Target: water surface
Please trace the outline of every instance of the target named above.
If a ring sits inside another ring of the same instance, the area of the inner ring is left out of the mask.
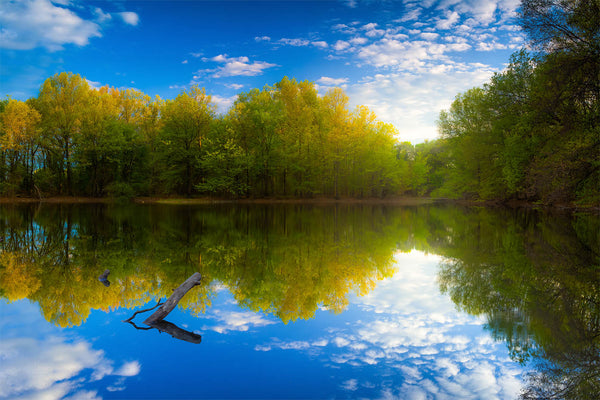
[[[290,205],[199,206],[21,205],[0,207],[0,360],[0,398],[154,399],[175,398],[440,398],[518,398],[521,392],[542,397],[561,391],[561,397],[584,398],[598,394],[600,319],[599,218],[529,211],[475,209],[438,205],[407,207],[352,205],[322,206]],[[189,292],[167,319],[180,334],[178,339],[142,324],[147,313],[136,316],[131,324],[123,322],[137,310],[152,307],[196,271],[203,275],[202,284]],[[110,270],[108,287],[97,279],[106,268]],[[181,340],[201,335],[201,344]]]

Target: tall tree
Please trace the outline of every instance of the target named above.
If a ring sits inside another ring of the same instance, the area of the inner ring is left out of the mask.
[[[189,91],[184,91],[172,101],[167,101],[162,111],[163,126],[161,138],[162,144],[162,152],[166,166],[165,182],[169,188],[173,188],[179,193],[189,196],[198,180],[200,154],[204,137],[207,135],[214,117],[216,107],[211,101],[211,97],[197,86],[193,86]]]
[[[239,131],[240,144],[246,155],[248,166],[246,170],[247,178],[247,185],[254,188],[253,192],[261,196],[270,196],[274,194],[274,184],[278,170],[281,166],[282,121],[283,115],[281,102],[278,98],[276,89],[266,86],[262,90],[254,89],[246,93],[240,94],[234,105],[231,116],[234,128]]]
[[[80,134],[82,122],[88,109],[90,92],[90,88],[86,80],[77,74],[62,72],[47,79],[42,86],[36,104],[42,116],[42,126],[44,134],[52,143],[50,150],[56,158],[59,169],[58,173],[59,193],[73,195],[72,178],[72,167],[75,137]]]
[[[350,114],[347,108],[349,99],[342,89],[336,88],[329,91],[321,99],[322,104],[321,108],[322,112],[320,131],[321,140],[324,140],[329,170],[328,169],[327,174],[333,181],[333,187],[328,192],[338,199],[342,193],[340,189],[342,177],[342,170],[348,142]]]
[[[3,134],[0,137],[0,146],[3,150],[5,160],[9,160],[9,173],[15,174],[20,158],[25,174],[23,185],[23,189],[30,194],[34,186],[34,171],[36,167],[36,155],[40,147],[40,134],[39,123],[41,119],[40,114],[26,103],[21,101],[11,99],[7,104],[0,116],[0,128]],[[15,178],[20,179],[14,176],[9,181],[16,185]]]
[[[279,91],[278,95],[283,107],[283,118],[281,130],[282,134],[281,139],[283,143],[282,147],[283,167],[281,173],[281,183],[283,195],[305,196],[313,194],[315,190],[316,180],[319,175],[314,158],[318,156],[313,144],[317,123],[319,102],[316,88],[311,82],[305,81],[301,82],[285,77],[275,85]]]

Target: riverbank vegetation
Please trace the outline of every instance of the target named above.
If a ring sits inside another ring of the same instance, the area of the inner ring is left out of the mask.
[[[449,110],[440,114],[439,125],[444,151],[438,153],[447,161],[437,189],[439,193],[482,199],[539,201],[552,204],[576,201],[582,204],[600,204],[600,27],[600,4],[597,0],[585,1],[545,1],[523,1],[520,16],[521,25],[529,37],[533,52],[520,51],[512,55],[508,68],[493,77],[487,84],[458,95]],[[437,155],[429,151],[428,155],[438,162]]]
[[[60,73],[46,80],[38,96],[25,102],[10,100],[3,102],[0,171],[0,190],[4,195],[117,196],[175,195],[186,196],[205,194],[224,197],[317,197],[380,197],[397,192],[403,185],[402,169],[398,169],[393,126],[377,121],[374,114],[365,107],[349,110],[347,96],[338,88],[318,97],[314,84],[285,78],[275,85],[241,94],[227,115],[216,115],[216,106],[202,88],[193,87],[171,100],[153,99],[142,92],[105,87],[94,89],[78,74]]]
[[[546,1],[522,1],[520,23],[530,39],[531,51],[517,51],[504,71],[494,75],[488,83],[458,95],[449,110],[439,113],[439,139],[415,145],[400,140],[394,127],[381,121],[365,106],[349,109],[347,95],[339,88],[319,96],[314,83],[285,78],[273,85],[240,94],[227,114],[218,115],[215,104],[202,88],[194,86],[170,100],[154,98],[135,89],[91,88],[86,79],[74,73],[59,73],[45,80],[37,97],[24,101],[9,99],[0,102],[0,196],[46,197],[51,196],[125,197],[144,196],[210,196],[222,198],[362,198],[410,195],[506,202],[515,200],[548,204],[574,203],[584,206],[600,205],[600,76],[600,4],[596,1],[557,2]]]

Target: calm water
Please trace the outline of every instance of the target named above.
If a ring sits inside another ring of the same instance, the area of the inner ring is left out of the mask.
[[[328,398],[477,399],[517,399],[522,391],[541,398],[555,392],[566,398],[595,398],[600,391],[600,223],[598,217],[444,206],[395,207],[387,206],[177,206],[46,205],[0,207],[0,399],[196,399],[211,398],[286,399]],[[142,324],[148,313],[137,315],[131,323],[122,322],[138,310],[151,308],[196,271],[203,275],[202,284],[192,289],[167,318],[179,339]],[[97,280],[105,269],[110,269],[109,284]],[[201,344],[183,340],[201,336]]]

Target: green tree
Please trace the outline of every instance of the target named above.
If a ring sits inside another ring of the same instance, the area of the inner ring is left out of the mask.
[[[315,85],[307,81],[300,82],[284,77],[277,85],[279,98],[283,104],[284,117],[281,125],[282,155],[284,159],[281,174],[281,191],[284,196],[291,194],[301,197],[314,195],[317,191],[317,180],[320,175],[319,170],[319,160],[318,148],[314,142],[318,125],[319,101]]]
[[[2,134],[0,137],[0,146],[3,150],[3,159],[8,161],[8,188],[4,187],[4,191],[9,188],[9,193],[18,188],[18,185],[22,182],[25,193],[31,194],[35,185],[34,180],[34,172],[37,166],[36,156],[40,148],[41,141],[39,124],[41,119],[40,114],[26,103],[21,101],[10,99],[0,114],[0,127]],[[23,170],[24,176],[20,176],[19,170]]]
[[[160,138],[160,149],[162,157],[162,164],[165,168],[163,176],[167,191],[174,190],[178,193],[190,196],[195,186],[199,181],[199,162],[201,158],[202,142],[208,133],[215,114],[215,106],[211,101],[210,96],[206,95],[205,90],[194,85],[189,91],[184,91],[173,100],[166,102],[162,110],[161,118],[163,122],[162,132]]]
[[[276,174],[281,166],[281,156],[280,149],[282,144],[281,139],[282,105],[276,95],[276,89],[266,86],[262,90],[254,89],[246,93],[240,94],[233,107],[231,117],[233,127],[238,133],[241,147],[245,154],[248,164],[246,168],[246,185],[251,188],[253,194],[264,197],[274,195]]]
[[[73,157],[76,151],[76,138],[81,132],[81,127],[89,106],[90,96],[90,89],[86,80],[79,75],[64,72],[50,77],[43,83],[38,97],[35,103],[42,117],[42,125],[43,133],[49,143],[47,150],[46,157],[51,159],[52,167],[56,169],[56,175],[58,179],[58,189],[60,194],[73,195],[72,169]]]
[[[246,183],[245,176],[245,171],[247,164],[243,150],[236,140],[235,134],[230,122],[227,118],[221,118],[215,120],[207,138],[204,141],[204,154],[200,163],[204,177],[202,182],[196,185],[196,189],[200,192],[216,195],[236,197],[243,196],[248,192],[249,188]]]
[[[493,121],[488,92],[485,88],[473,88],[463,94],[458,95],[448,112],[443,111],[440,115],[439,126],[441,135],[447,142],[448,148],[452,155],[452,172],[447,183],[450,192],[454,192],[456,196],[485,199],[504,198],[504,187],[501,175],[501,152],[502,138],[494,134],[492,127]]]

